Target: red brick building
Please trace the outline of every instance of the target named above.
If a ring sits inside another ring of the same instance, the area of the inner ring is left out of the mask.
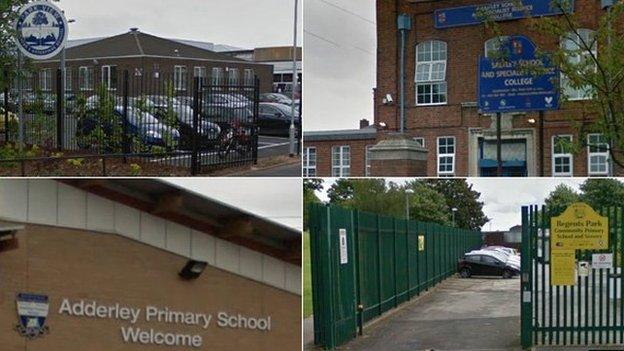
[[[441,29],[436,29],[434,11],[441,9],[492,3],[497,0],[450,0],[434,1],[412,0],[377,0],[377,86],[375,90],[375,123],[387,126],[377,134],[377,142],[388,132],[396,132],[399,128],[399,72],[400,36],[396,19],[401,13],[411,17],[412,27],[407,36],[406,61],[406,132],[428,150],[427,176],[487,176],[496,174],[496,119],[494,115],[481,114],[477,107],[478,58],[487,54],[500,39],[481,25],[463,26]],[[606,146],[601,134],[581,133],[573,121],[583,122],[595,118],[584,109],[588,93],[563,86],[571,99],[563,104],[559,111],[544,112],[543,129],[539,113],[503,113],[501,127],[504,176],[607,176],[609,172],[608,154],[602,146]],[[559,45],[570,44],[533,30],[530,24],[531,18],[499,22],[504,36],[519,35],[527,36],[543,51],[555,50]],[[604,11],[599,0],[575,0],[575,13],[583,13],[579,20],[585,30],[580,34],[589,36],[597,26]],[[353,140],[335,140],[342,132],[336,131],[330,146],[348,145],[351,152],[350,162],[355,166],[366,161],[357,158],[365,157],[366,152]],[[313,132],[312,139],[305,133],[306,147],[317,147],[317,175],[330,175],[327,167],[319,167],[326,162]],[[554,141],[561,138],[581,142],[585,145],[577,152],[573,153]],[[364,175],[358,167],[351,175]],[[394,99],[390,104],[385,97],[389,95]],[[616,168],[614,173],[618,174],[622,171]]]

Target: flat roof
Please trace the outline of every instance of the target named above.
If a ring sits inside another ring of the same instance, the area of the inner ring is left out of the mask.
[[[304,140],[312,141],[355,140],[364,140],[375,139],[377,135],[377,131],[375,127],[370,126],[365,128],[359,129],[335,130],[322,131],[318,131],[304,132],[303,134]]]
[[[151,214],[234,243],[296,265],[301,265],[301,232],[266,218],[219,201],[193,191],[162,180],[154,179],[123,179],[119,178],[107,179],[59,179],[59,181],[116,202],[147,212]]]

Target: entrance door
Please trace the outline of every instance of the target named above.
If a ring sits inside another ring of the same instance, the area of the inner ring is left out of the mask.
[[[502,140],[501,150],[503,163],[503,177],[525,177],[528,175],[527,168],[527,143],[526,139]],[[497,176],[498,162],[497,164],[496,140],[479,138],[479,162],[480,176],[485,177],[493,177]]]
[[[584,346],[611,345],[624,345],[624,307],[622,302],[621,293],[624,289],[624,279],[622,279],[622,268],[624,264],[623,208],[604,209],[597,212],[608,218],[608,248],[600,250],[572,250],[573,260],[566,269],[567,265],[558,261],[559,268],[551,270],[551,263],[556,255],[550,249],[550,230],[551,218],[562,213],[561,209],[532,206],[522,207],[521,302],[521,335],[523,348],[528,348],[537,345],[580,345]],[[610,268],[605,268],[597,262],[591,267],[596,257],[602,257],[606,254],[614,259]],[[565,276],[569,285],[551,285],[553,277],[558,280]],[[584,215],[580,212],[574,214],[579,216]]]

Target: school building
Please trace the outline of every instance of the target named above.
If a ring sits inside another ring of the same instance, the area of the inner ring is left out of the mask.
[[[301,233],[295,230],[164,181],[142,179],[0,179],[0,338],[3,351],[46,350],[50,351],[73,350],[276,350],[301,350]]]
[[[512,5],[513,1],[477,0],[455,0],[429,1],[407,0],[380,0],[376,2],[377,20],[377,85],[374,91],[374,132],[365,124],[359,129],[342,131],[305,132],[304,167],[307,176],[366,176],[370,170],[369,149],[399,131],[400,34],[397,23],[398,16],[405,13],[411,20],[411,29],[407,32],[405,56],[405,103],[406,133],[426,152],[426,171],[418,175],[437,176],[495,176],[497,169],[497,127],[495,115],[480,113],[477,104],[479,57],[488,55],[502,40],[480,25],[440,26],[446,19],[444,10],[460,7],[491,4],[504,8]],[[559,110],[545,112],[542,119],[539,112],[507,113],[502,115],[501,128],[503,172],[504,176],[608,176],[609,172],[607,145],[602,135],[579,127],[588,125],[597,117],[588,112],[586,101],[591,97],[586,89],[574,89],[562,79],[563,89],[570,98]],[[553,50],[562,45],[573,49],[576,41],[573,34],[557,39],[534,30],[528,18],[498,22],[503,36],[522,35],[527,37],[543,51]],[[598,0],[575,0],[573,12],[584,14],[578,18],[583,28],[578,34],[586,39],[591,37],[605,11]],[[582,146],[578,152],[572,152],[562,140],[580,141]],[[615,166],[614,175],[622,174],[622,170]],[[523,1],[523,3],[538,3],[542,1]],[[600,56],[600,47],[595,51]]]

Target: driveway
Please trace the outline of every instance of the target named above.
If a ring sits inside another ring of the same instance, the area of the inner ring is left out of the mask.
[[[365,335],[339,348],[341,350],[361,350],[372,351],[391,350],[396,351],[437,350],[521,350],[520,341],[520,283],[519,278],[504,280],[500,278],[482,279],[477,278],[463,279],[452,277],[443,282],[431,291],[405,306],[398,311],[363,329]]]

